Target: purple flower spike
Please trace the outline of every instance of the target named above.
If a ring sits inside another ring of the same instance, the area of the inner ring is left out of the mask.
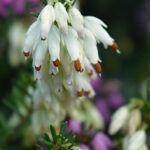
[[[0,4],[0,16],[4,16],[3,17],[7,16],[7,8],[4,6]]]
[[[124,99],[122,95],[118,94],[113,94],[109,96],[108,101],[109,104],[111,108],[116,109],[120,107],[124,104]]]
[[[110,137],[107,137],[104,133],[100,132],[102,133],[97,133],[94,137],[91,144],[92,144],[93,150],[112,150],[114,147],[112,141],[108,138]]]
[[[13,6],[14,11],[18,14],[22,14],[25,10],[25,4],[26,4],[25,0],[15,0],[13,3],[12,8]]]
[[[107,81],[103,86],[103,92],[108,94],[112,94],[120,92],[121,87],[121,83],[117,80],[109,80],[111,81]]]
[[[80,150],[89,150],[91,149],[87,146],[83,144],[80,145]]]
[[[78,134],[81,132],[81,127],[79,122],[75,120],[71,119],[70,121],[69,119],[68,125],[69,129],[75,133]]]
[[[102,116],[105,122],[105,123],[109,123],[111,116],[110,109],[108,104],[106,100],[101,99],[97,99],[96,102],[96,107]]]

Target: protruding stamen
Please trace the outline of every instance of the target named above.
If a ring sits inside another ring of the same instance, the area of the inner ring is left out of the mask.
[[[24,50],[23,53],[25,57],[29,57],[30,53],[29,51],[25,52]]]
[[[117,43],[115,41],[110,47],[114,50],[119,54],[121,53],[119,49],[119,47]]]
[[[55,59],[57,60],[53,61],[54,66],[57,67],[60,65],[60,60],[59,59]]]
[[[88,75],[91,77],[93,74],[93,70],[90,70],[90,72],[88,72]]]
[[[81,91],[77,91],[77,96],[80,97],[84,96],[84,90],[82,89]]]
[[[98,63],[93,65],[95,69],[95,70],[99,75],[102,71],[102,68],[100,62],[98,62]]]
[[[44,41],[46,40],[46,37],[41,37],[41,40]]]
[[[35,70],[38,71],[42,70],[41,69],[41,65],[39,66],[35,66]]]
[[[118,49],[115,51],[119,54],[121,54],[120,50]]]
[[[75,62],[74,60],[74,66],[76,70],[76,71],[81,72],[83,72],[83,67],[82,69],[81,63],[79,59],[78,58]]]

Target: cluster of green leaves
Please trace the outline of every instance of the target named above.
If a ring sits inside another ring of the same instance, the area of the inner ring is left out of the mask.
[[[32,113],[32,106],[33,105],[29,106],[25,103],[25,97],[30,97],[32,100],[32,97],[28,91],[28,87],[30,86],[34,88],[35,84],[35,83],[30,73],[25,72],[21,72],[16,80],[13,81],[14,85],[11,90],[9,95],[8,95],[7,99],[4,100],[2,104],[3,106],[3,113],[0,113],[0,135],[4,135],[2,136],[0,136],[0,144],[2,147],[3,148],[9,150],[9,149],[14,150],[14,149],[17,150],[18,144],[15,142],[17,141],[20,143],[19,148],[20,146],[22,150],[24,149],[21,147],[25,147],[21,144],[22,136],[22,130],[25,126],[30,118],[30,114]],[[19,115],[20,121],[16,126],[12,127],[9,124],[9,120],[12,116],[13,114],[17,114],[18,117]],[[26,110],[27,114],[25,114],[21,113],[20,108],[20,107]]]
[[[67,126],[67,122],[63,123],[62,123],[59,133],[57,133],[55,128],[51,125],[50,126],[51,139],[47,133],[45,133],[43,138],[41,142],[43,144],[46,146],[47,150],[76,150],[80,149],[76,146],[75,137],[72,133],[73,132],[70,132],[66,130]],[[38,146],[38,150],[43,150],[43,147],[39,145]]]

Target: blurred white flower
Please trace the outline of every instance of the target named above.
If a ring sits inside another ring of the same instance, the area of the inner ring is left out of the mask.
[[[148,149],[146,145],[146,134],[144,130],[142,129],[135,132],[135,133],[130,136],[131,135],[127,135],[124,140],[123,143],[123,150],[146,150]]]
[[[130,113],[128,107],[126,106],[124,106],[120,108],[113,114],[111,121],[111,123],[109,127],[109,133],[112,135],[116,134],[120,129],[124,127],[124,126],[127,122],[129,118]]]
[[[131,136],[138,128],[138,126],[139,128],[142,122],[141,113],[139,109],[134,109],[133,111],[132,109],[130,116],[128,126],[128,131]]]
[[[103,129],[104,127],[104,121],[101,115],[97,110],[92,104],[91,102],[87,101],[83,101],[83,102],[79,104],[81,105],[78,105],[76,109],[71,110],[70,113],[72,117],[73,118],[78,121],[82,123],[85,123],[85,125],[87,128],[92,127],[96,129]]]
[[[20,49],[22,48],[25,38],[25,35],[24,37],[26,30],[26,28],[24,24],[19,21],[17,21],[13,23],[10,27],[8,32],[9,44],[10,44],[9,47],[9,59],[10,63],[12,66],[16,66],[20,64],[25,62]]]

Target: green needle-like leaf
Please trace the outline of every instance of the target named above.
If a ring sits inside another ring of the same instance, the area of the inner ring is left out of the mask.
[[[58,142],[57,141],[57,136],[55,128],[51,125],[50,124],[50,129],[54,143]]]

